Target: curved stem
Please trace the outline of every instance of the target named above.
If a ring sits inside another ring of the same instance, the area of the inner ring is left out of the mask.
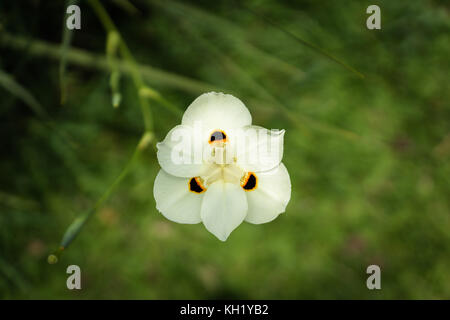
[[[119,174],[112,183],[89,210],[82,215],[76,218],[67,229],[63,236],[58,249],[52,254],[48,256],[48,261],[51,265],[58,261],[58,257],[62,254],[63,250],[67,248],[73,241],[82,229],[86,223],[97,211],[110,196],[114,190],[127,175],[134,162],[137,158],[141,151],[145,149],[153,140],[153,135],[149,132],[145,132],[142,136],[135,148],[131,157]]]
[[[141,109],[143,115],[145,127],[146,131],[153,131],[153,120],[151,112],[150,106],[146,98],[139,95],[140,90],[146,87],[144,83],[143,79],[140,73],[136,62],[131,52],[121,36],[119,31],[104,7],[98,0],[88,0],[90,5],[98,17],[104,28],[108,33],[116,33],[119,37],[119,49],[121,54],[125,60],[130,65],[131,75],[135,86],[138,93]]]
[[[56,263],[63,250],[69,246],[77,236],[87,222],[97,211],[110,196],[119,183],[125,178],[138,155],[144,149],[154,140],[153,127],[153,121],[149,104],[144,95],[140,94],[141,90],[146,88],[141,75],[138,70],[137,65],[132,55],[114,24],[104,8],[98,0],[89,0],[90,5],[96,13],[109,35],[113,34],[117,36],[121,53],[125,60],[130,65],[131,73],[139,98],[145,126],[145,131],[135,148],[133,154],[119,174],[113,182],[90,209],[82,215],[76,218],[68,228],[64,234],[59,247],[54,253],[48,256],[48,262],[52,264]]]

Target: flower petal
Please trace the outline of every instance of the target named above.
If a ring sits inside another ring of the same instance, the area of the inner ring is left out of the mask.
[[[283,147],[285,130],[270,130],[257,126],[248,126],[233,133],[231,140],[233,149],[236,156],[237,165],[241,167],[245,171],[258,172],[271,170],[280,164],[283,156]]]
[[[209,186],[209,187],[205,194],[201,208],[201,218],[207,230],[214,234],[220,240],[225,241],[233,230],[243,222],[247,212],[247,201],[244,190],[237,184],[226,183],[222,181],[218,181]]]
[[[202,122],[204,127],[208,129],[226,129],[244,127],[242,126],[250,125],[252,120],[250,112],[248,110],[241,100],[229,94],[212,92],[203,94],[194,100],[189,106],[185,112],[182,119],[182,124],[193,126],[198,121]]]
[[[205,193],[194,193],[189,190],[189,178],[181,178],[170,175],[163,170],[160,170],[155,180],[153,193],[156,203],[156,208],[168,219],[180,223],[193,224],[201,222],[200,211],[203,198]]]
[[[169,132],[163,141],[157,144],[157,156],[160,166],[168,173],[178,177],[186,177],[184,178],[199,176],[207,169],[207,166],[203,164],[203,155],[202,151],[207,142],[206,138],[199,132],[190,126],[178,125]]]
[[[275,219],[279,214],[284,212],[287,205],[290,199],[291,193],[291,184],[289,174],[283,163],[281,163],[278,167],[272,170],[257,174],[257,187],[253,190],[246,192],[248,204],[248,213],[244,221],[255,224],[259,224],[269,222]]]

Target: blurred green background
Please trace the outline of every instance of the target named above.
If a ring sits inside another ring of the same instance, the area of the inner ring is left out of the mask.
[[[272,299],[389,299],[450,298],[450,95],[449,79],[450,33],[449,7],[445,1],[280,1],[256,0],[251,2],[142,0],[78,1],[81,11],[81,29],[70,32],[65,28],[66,6],[74,1],[0,1],[0,96],[1,142],[0,181],[0,299],[192,299],[213,298]],[[64,251],[56,265],[47,264],[47,256],[57,248],[65,231],[75,218],[89,212],[125,167],[145,128],[141,110],[149,107],[153,118],[149,127],[158,141],[180,121],[183,110],[201,93],[213,90],[235,94],[250,108],[255,125],[286,130],[284,160],[292,179],[292,197],[285,213],[271,223],[261,225],[241,224],[224,244],[200,225],[183,225],[170,222],[156,211],[152,189],[159,167],[153,146],[142,149],[122,180],[97,210],[73,243]],[[82,267],[82,291],[66,289],[66,267],[74,263]],[[382,267],[381,291],[366,289],[366,268],[373,263]],[[381,30],[366,29],[366,8],[373,3],[381,6]],[[127,47],[114,50],[113,33],[104,30],[113,22]],[[120,106],[114,109],[111,96],[121,95]]]

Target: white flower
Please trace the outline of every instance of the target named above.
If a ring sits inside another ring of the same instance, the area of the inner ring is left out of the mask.
[[[244,221],[255,224],[270,222],[286,209],[291,194],[291,182],[286,168],[282,162],[284,130],[269,130],[251,125],[252,119],[247,107],[238,99],[231,95],[212,92],[201,95],[188,107],[183,116],[182,123],[171,130],[163,141],[157,144],[157,157],[162,168],[155,179],[154,194],[157,209],[168,219],[180,223],[193,224],[202,222],[208,230],[224,242],[233,230]]]

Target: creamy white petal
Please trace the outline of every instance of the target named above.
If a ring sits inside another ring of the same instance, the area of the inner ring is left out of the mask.
[[[252,118],[250,113],[246,106],[237,98],[229,94],[212,92],[203,94],[194,100],[189,106],[185,112],[182,119],[182,124],[187,125],[194,126],[196,122],[201,122],[206,129],[222,129],[220,130],[243,127],[251,124]]]
[[[241,224],[245,217],[247,212],[247,201],[245,191],[237,184],[226,183],[222,181],[218,181],[209,186],[209,187],[205,194],[201,208],[201,218],[207,230],[214,234],[220,241],[225,241],[233,230]]]
[[[168,219],[180,223],[193,224],[201,222],[200,211],[203,198],[206,193],[195,193],[189,190],[189,184],[190,178],[182,178],[173,176],[167,173],[163,170],[160,170],[155,180],[153,193],[156,203],[156,208]]]
[[[279,214],[284,212],[291,196],[291,184],[289,174],[283,163],[281,163],[278,167],[269,171],[257,173],[257,186],[254,190],[246,191],[248,206],[248,212],[245,221],[255,224],[259,224],[269,222],[275,219]]]
[[[281,162],[283,155],[283,147],[285,130],[270,130],[257,126],[248,126],[244,128],[233,132],[233,135],[230,139],[231,146],[236,157],[237,164],[246,171],[256,172],[267,171],[277,167]]]
[[[202,133],[189,126],[183,125],[178,125],[169,132],[163,141],[157,144],[157,156],[160,166],[168,173],[178,177],[186,177],[184,178],[199,176],[207,170],[207,166],[204,165],[202,149],[207,145],[207,139],[202,134]]]

